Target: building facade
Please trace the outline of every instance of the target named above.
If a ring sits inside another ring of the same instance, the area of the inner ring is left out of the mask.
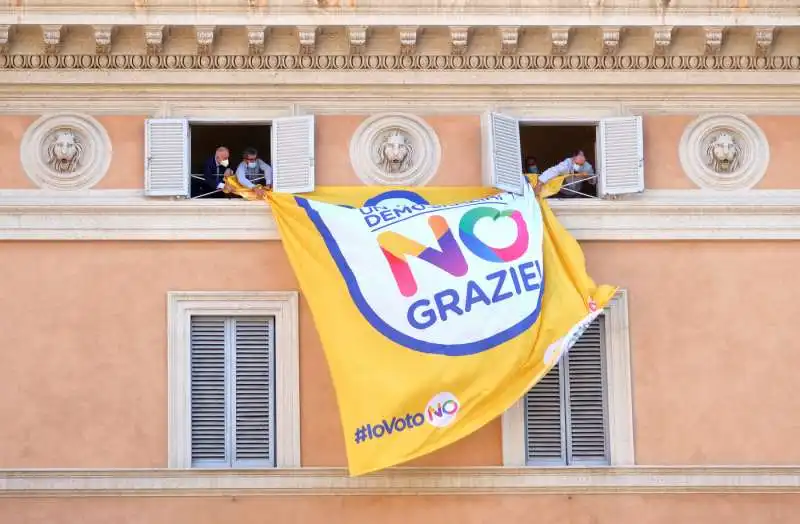
[[[800,484],[793,305],[800,288],[795,272],[800,256],[800,182],[793,168],[800,143],[800,3],[774,0],[466,0],[449,2],[276,0],[51,2],[22,0],[0,9],[0,201],[0,269],[5,276],[0,319],[0,523],[32,523],[401,522],[696,523],[795,523],[800,512]],[[200,173],[219,145],[229,147],[233,164],[249,146],[274,168],[274,184],[290,191],[340,185],[502,186],[532,156],[543,169],[582,149],[599,176],[578,198],[552,198],[551,205],[585,250],[589,272],[599,282],[621,286],[621,292],[560,366],[505,415],[466,439],[409,465],[358,478],[347,477],[343,438],[333,387],[312,317],[282,249],[276,225],[264,203],[205,198]]]

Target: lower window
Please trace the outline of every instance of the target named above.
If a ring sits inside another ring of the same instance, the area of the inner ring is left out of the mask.
[[[275,317],[233,317],[192,315],[190,325],[190,377],[191,467],[275,467]]]
[[[610,461],[606,391],[606,379],[604,319],[602,314],[590,326],[577,342],[548,374],[528,392],[524,399],[526,463],[533,466],[608,465]]]

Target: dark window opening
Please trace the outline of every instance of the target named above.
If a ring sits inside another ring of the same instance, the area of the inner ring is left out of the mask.
[[[191,183],[191,197],[197,197],[214,192],[216,188],[209,187],[203,180],[204,164],[214,156],[217,148],[224,146],[230,150],[229,168],[234,171],[242,160],[244,150],[249,147],[255,148],[258,152],[258,156],[267,163],[271,165],[271,126],[267,124],[213,124],[199,123],[190,125],[190,163],[192,176]],[[207,196],[209,197],[222,197],[227,196],[219,192]]]
[[[534,157],[540,173],[570,157],[577,150],[582,150],[596,173],[598,172],[597,156],[597,125],[548,125],[536,124],[532,125],[522,124],[520,128],[520,136],[523,159],[523,166],[527,172],[527,158]],[[591,196],[597,196],[597,185],[587,181],[583,181],[578,183],[569,185],[569,189]],[[552,198],[589,198],[586,196],[562,189],[560,193]]]

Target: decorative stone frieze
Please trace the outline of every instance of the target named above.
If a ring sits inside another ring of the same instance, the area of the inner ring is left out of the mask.
[[[44,50],[46,54],[56,54],[60,46],[62,37],[62,30],[63,26],[59,25],[46,25],[42,27]]]
[[[441,147],[435,131],[421,118],[410,114],[388,113],[376,115],[364,121],[351,138],[350,147],[351,163],[356,174],[366,184],[403,185],[423,185],[436,174],[441,158]]]
[[[216,26],[197,26],[195,28],[197,52],[198,55],[209,55],[212,53],[215,34],[216,30]]]
[[[90,54],[28,55],[0,54],[0,70],[31,71],[61,70],[78,71],[171,71],[244,70],[305,71],[368,71],[373,70],[390,71],[395,70],[436,71],[451,72],[455,70],[480,71],[578,71],[587,73],[592,71],[623,72],[655,71],[768,72],[783,73],[800,69],[800,56],[714,56],[692,55],[670,56],[640,56],[618,55],[602,57],[591,55],[549,56],[543,55],[469,55],[465,56],[443,55],[389,55],[385,56],[340,54],[304,56],[296,55],[227,56],[223,55],[202,56],[190,55],[98,55]]]
[[[773,43],[774,34],[775,30],[774,27],[755,27],[755,51],[758,56],[767,56]]]
[[[400,55],[413,55],[416,51],[417,39],[419,31],[419,28],[415,26],[403,26],[398,28],[400,41]]]
[[[711,114],[700,117],[687,126],[680,143],[679,155],[683,169],[687,176],[701,188],[717,190],[741,190],[753,188],[763,177],[769,164],[769,145],[765,135],[755,123],[744,115]]]
[[[232,30],[215,33],[213,24],[198,24],[182,26],[180,31],[165,31],[173,26],[164,24],[138,26],[145,36],[143,40],[125,38],[122,46],[117,46],[115,29],[130,35],[137,27],[121,23],[86,24],[94,30],[93,39],[83,28],[69,35],[69,50],[79,54],[110,54],[112,43],[115,54],[160,54],[168,38],[171,48],[185,50],[191,45],[197,45],[199,55],[214,54],[214,48],[224,48],[226,55],[232,57],[265,53],[262,44],[270,37],[270,55],[315,55],[318,35],[325,35],[325,53],[350,47],[349,55],[368,55],[367,36],[374,54],[414,55],[422,41],[427,55],[513,55],[518,52],[519,38],[523,33],[538,34],[545,32],[550,41],[544,45],[539,38],[533,38],[525,47],[526,51],[536,55],[570,56],[576,54],[588,54],[600,57],[618,55],[622,49],[622,38],[642,32],[637,27],[614,23],[602,24],[604,16],[598,16],[598,24],[563,26],[471,25],[461,22],[461,18],[452,18],[454,23],[425,33],[423,25],[381,26],[380,30],[371,31],[368,24],[356,23],[341,26],[320,23],[297,27],[294,35],[284,26],[277,26],[274,32],[268,24],[229,26]],[[781,26],[737,26],[737,30],[726,33],[725,26],[696,26],[685,26],[688,38],[682,40],[680,55],[715,56],[721,54],[723,47],[737,50],[739,54],[730,56],[765,56],[771,55],[775,33]],[[678,26],[657,26],[647,28],[653,34],[652,48],[647,40],[633,38],[625,42],[625,52],[632,56],[662,56],[671,54],[669,50],[676,32],[685,30]],[[70,26],[64,25],[41,26],[49,54],[59,54],[59,46]],[[31,55],[43,52],[37,41],[22,37],[14,46],[14,54]],[[790,55],[800,42],[800,35],[787,30],[779,45]],[[573,41],[582,42],[599,41],[596,47],[590,50],[572,45]],[[0,25],[0,36],[4,36],[6,27],[11,33],[15,24]],[[701,39],[694,38],[698,31],[705,36]],[[442,31],[447,31],[449,38],[442,38]],[[298,41],[302,41],[301,50],[297,50]]]
[[[565,55],[568,49],[570,32],[571,28],[567,27],[550,27],[551,45],[551,53],[554,55]]]
[[[149,25],[144,27],[144,33],[146,52],[149,55],[157,55],[161,53],[163,48],[164,32],[164,26],[158,25]]]
[[[721,50],[724,42],[725,28],[721,27],[704,27],[705,37],[705,55],[717,55]]]
[[[267,30],[266,26],[247,26],[248,46],[248,52],[252,55],[262,55],[265,49],[266,35]]]
[[[81,114],[64,113],[44,116],[32,123],[21,140],[20,152],[23,168],[28,177],[40,187],[45,189],[68,190],[86,189],[95,185],[107,172],[111,159],[111,142],[103,126],[92,117]]]
[[[314,55],[316,46],[317,26],[301,26],[297,28],[297,32],[299,45],[299,54],[304,55]]]
[[[469,27],[463,26],[452,26],[448,29],[450,30],[451,44],[451,54],[456,55],[465,55],[468,45],[469,31]]]
[[[621,27],[604,27],[602,30],[602,55],[614,55],[619,51],[621,35]]]
[[[516,53],[518,48],[519,35],[520,29],[516,26],[507,26],[498,28],[500,35],[500,48],[501,54],[508,55],[512,55]]]
[[[368,28],[365,26],[351,26],[347,28],[350,53],[354,55],[358,54],[362,54],[366,51],[367,39],[367,34]]]
[[[114,30],[114,26],[107,25],[103,26],[93,26],[93,30],[95,42],[95,52],[98,54],[108,54],[111,52],[112,42],[112,35]]]
[[[653,54],[659,56],[666,55],[672,42],[673,26],[662,26],[654,28],[653,33]]]

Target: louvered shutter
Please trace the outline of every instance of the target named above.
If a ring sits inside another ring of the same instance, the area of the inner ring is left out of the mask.
[[[148,119],[145,124],[145,193],[149,196],[189,196],[189,136],[188,121],[184,119]]]
[[[502,190],[519,194],[523,193],[523,176],[519,124],[516,118],[498,113],[486,113],[483,118],[482,128],[484,148],[483,159],[484,166],[483,170],[484,184]]]
[[[195,467],[270,467],[275,465],[274,440],[274,317],[244,317],[234,318],[193,316],[191,320],[191,464]]]
[[[525,415],[527,463],[539,465],[556,465],[565,464],[566,456],[564,444],[566,440],[564,418],[564,413],[562,409],[561,364],[557,364],[529,392],[525,398]]]
[[[226,381],[226,323],[224,318],[212,317],[193,317],[191,319],[191,350],[190,354],[191,382],[191,462],[193,466],[214,466],[225,465],[228,461],[226,441],[227,422]]]
[[[599,196],[630,194],[644,191],[644,168],[642,120],[641,116],[609,118],[600,121],[600,154],[601,158],[598,190]]]
[[[603,342],[603,325],[597,318],[588,328],[567,354],[566,363],[566,398],[568,402],[566,413],[568,432],[567,459],[569,464],[608,464],[608,445],[607,440]]]
[[[315,185],[315,121],[313,115],[300,116],[275,119],[272,124],[271,156],[273,172],[273,188],[275,192],[288,193],[302,193],[313,192]]]
[[[274,388],[272,348],[274,339],[274,320],[270,318],[239,318],[234,321],[235,335],[234,407],[235,411],[234,440],[234,466],[247,466],[270,465],[274,463],[273,442],[274,405],[272,392]]]
[[[526,394],[524,402],[527,464],[532,465],[604,465],[609,463],[609,449],[607,435],[607,414],[605,385],[603,317],[599,316],[588,328],[576,343],[554,368]]]

